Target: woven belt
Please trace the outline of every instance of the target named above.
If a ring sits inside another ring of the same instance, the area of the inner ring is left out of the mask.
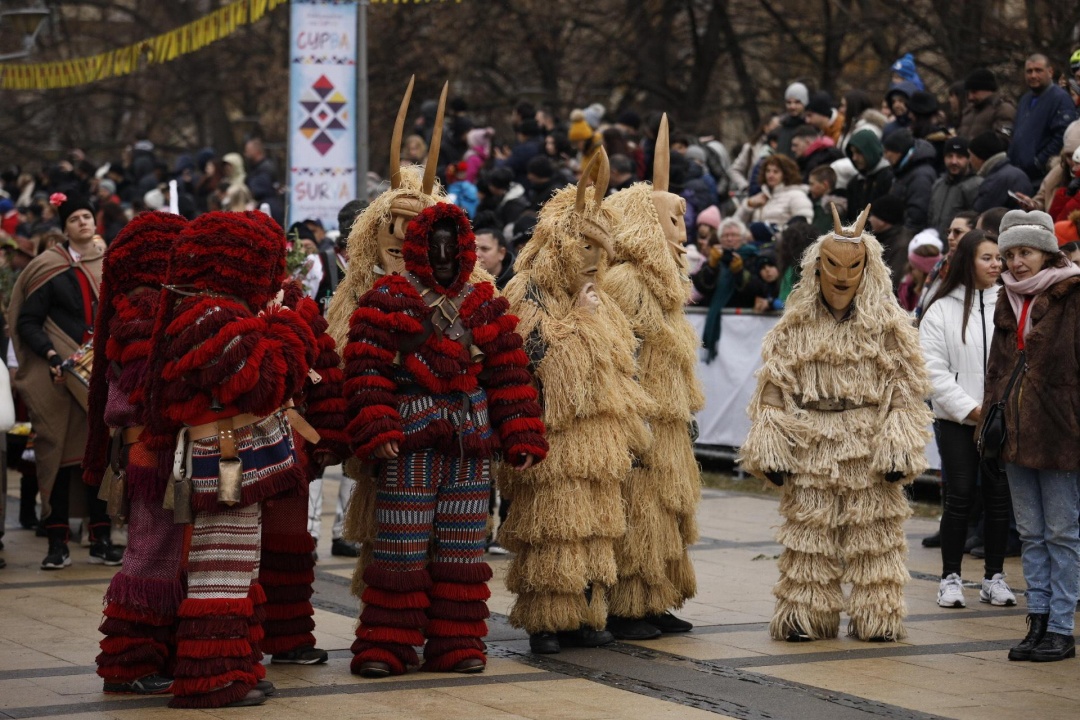
[[[802,409],[824,412],[839,412],[871,406],[869,403],[857,403],[853,401],[845,399],[824,398],[819,400],[806,401],[799,399],[797,403]]]

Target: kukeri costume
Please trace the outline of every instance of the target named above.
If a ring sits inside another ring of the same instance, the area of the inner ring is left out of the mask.
[[[206,213],[187,226],[173,251],[150,350],[155,363],[151,376],[146,436],[151,448],[173,453],[173,477],[166,492],[178,521],[187,520],[184,565],[187,579],[185,596],[178,609],[177,656],[171,706],[207,708],[260,702],[266,697],[254,687],[266,674],[260,662],[264,593],[257,580],[260,551],[262,501],[304,489],[304,475],[294,451],[293,433],[283,406],[301,390],[316,356],[316,342],[309,326],[299,314],[277,304],[285,274],[284,233],[257,213]]]
[[[654,403],[654,412],[647,417],[654,442],[630,471],[622,489],[627,518],[626,537],[615,546],[619,580],[610,592],[608,629],[619,639],[646,639],[667,632],[688,631],[692,626],[668,613],[696,594],[696,578],[687,550],[697,539],[696,511],[700,493],[700,471],[693,452],[694,413],[703,407],[703,395],[696,377],[698,338],[683,312],[691,290],[685,263],[685,200],[667,191],[669,154],[666,114],[658,132],[653,184],[638,183],[604,201],[622,218],[614,231],[616,260],[601,284],[625,314],[641,344],[638,350],[638,381]]]
[[[537,377],[551,451],[543,465],[521,473],[500,473],[500,491],[513,501],[499,540],[514,553],[507,578],[507,586],[517,597],[510,615],[510,623],[529,632],[533,652],[554,653],[563,645],[601,645],[613,639],[604,629],[608,613],[608,589],[616,584],[617,572],[614,546],[627,532],[621,488],[635,458],[641,457],[651,441],[642,416],[651,413],[651,402],[635,380],[635,341],[631,327],[616,304],[604,293],[604,274],[611,255],[611,233],[617,219],[601,202],[607,185],[606,154],[602,151],[595,162],[603,164],[596,188],[585,188],[594,166],[587,168],[582,184],[561,189],[542,208],[534,235],[516,260],[515,275],[505,289]],[[595,303],[581,304],[582,289],[595,282]]]
[[[380,458],[375,509],[377,521],[372,560],[364,572],[363,609],[353,648],[353,672],[371,677],[400,674],[420,664],[413,646],[424,645],[425,669],[437,671],[478,672],[486,665],[485,646],[489,568],[482,560],[485,547],[490,458],[501,451],[506,463],[521,465],[543,457],[548,449],[515,318],[507,313],[508,302],[495,296],[493,284],[468,282],[475,263],[475,241],[466,216],[457,206],[441,203],[421,211],[408,225],[403,250],[406,274],[384,276],[361,299],[351,319],[350,342],[345,349],[345,393],[350,421],[348,429],[356,458],[369,462]]]
[[[908,578],[903,521],[912,514],[900,481],[910,481],[925,469],[924,452],[932,416],[924,401],[930,390],[916,330],[893,296],[889,271],[882,259],[882,247],[871,233],[862,232],[869,207],[852,228],[842,228],[834,210],[835,229],[806,250],[802,264],[802,278],[789,297],[783,317],[764,339],[758,386],[749,410],[753,425],[739,456],[744,469],[784,487],[780,509],[785,521],[777,537],[785,548],[779,560],[780,579],[773,591],[778,603],[769,629],[774,638],[796,641],[836,637],[842,608],[850,617],[849,634],[863,640],[898,640],[905,637],[903,588]],[[841,583],[853,585],[846,603]]]
[[[111,513],[128,519],[128,543],[121,570],[113,576],[106,594],[97,672],[104,680],[104,692],[162,692],[169,689],[176,650],[176,613],[184,595],[181,565],[184,526],[173,523],[173,513],[161,507],[169,474],[155,453],[140,438],[147,419],[145,384],[150,357],[150,344],[171,249],[187,223],[181,216],[163,212],[138,214],[120,233],[105,254],[94,344],[95,350],[88,402],[88,438],[83,461],[85,483],[97,486],[106,478],[104,492],[112,501]]]

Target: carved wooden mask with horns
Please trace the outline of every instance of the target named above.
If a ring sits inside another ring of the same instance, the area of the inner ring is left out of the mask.
[[[610,175],[610,167],[606,150],[602,148],[594,156],[583,172],[578,184],[575,206],[575,213],[580,219],[581,241],[577,247],[579,271],[572,292],[575,294],[588,283],[596,283],[602,251],[606,253],[609,261],[613,261],[614,254],[610,231],[598,222],[600,207],[609,185]],[[586,207],[585,191],[595,176],[595,184],[591,213]]]
[[[869,204],[862,212],[853,226],[846,228],[842,227],[836,207],[831,205],[835,229],[825,237],[820,246],[817,269],[823,298],[827,306],[836,312],[846,312],[850,307],[863,278],[866,262],[866,248],[861,238],[870,209]]]
[[[387,274],[402,274],[405,270],[402,251],[407,224],[422,211],[438,201],[432,196],[440,147],[448,88],[448,81],[443,87],[433,129],[423,180],[421,195],[404,194],[392,202],[390,219],[383,222],[378,229],[377,240],[379,251],[380,265]],[[400,151],[404,126],[416,78],[413,74],[402,100],[396,120],[390,147],[390,174],[391,190],[399,190],[401,185]]]
[[[669,191],[670,173],[670,151],[668,119],[666,113],[662,117],[657,136],[654,152],[654,167],[652,199],[663,232],[676,263],[683,272],[687,270],[685,245],[687,236],[685,223],[686,203],[685,199]]]

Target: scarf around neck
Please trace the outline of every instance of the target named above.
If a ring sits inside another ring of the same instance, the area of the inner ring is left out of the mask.
[[[1023,316],[1024,323],[1021,329],[1021,337],[1026,341],[1032,323],[1030,311],[1025,317],[1023,313],[1024,301],[1041,294],[1059,282],[1075,276],[1080,276],[1080,268],[1070,262],[1065,268],[1045,268],[1031,277],[1023,280],[1016,280],[1010,271],[1003,272],[1001,276],[1010,304],[1018,323]]]

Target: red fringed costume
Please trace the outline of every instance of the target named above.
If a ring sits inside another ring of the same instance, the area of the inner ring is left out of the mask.
[[[363,609],[353,648],[353,672],[364,674],[401,674],[420,664],[414,647],[426,643],[424,669],[474,671],[484,668],[489,568],[482,560],[485,547],[490,458],[499,452],[511,464],[521,464],[527,455],[542,460],[548,448],[521,338],[515,331],[517,321],[490,283],[469,284],[468,279],[476,261],[474,236],[463,213],[453,205],[438,204],[424,210],[409,223],[404,243],[405,274],[384,276],[360,300],[350,322],[349,343],[345,350],[345,392],[350,420],[347,430],[356,457],[369,462],[384,443],[398,443],[398,457],[380,462],[376,507],[377,525],[373,562],[364,571]],[[455,277],[447,286],[437,282],[429,257],[433,235],[449,231],[456,237]],[[372,673],[371,663],[386,666]]]
[[[298,494],[266,501],[263,510],[263,528],[259,578],[267,599],[262,651],[273,656],[315,647],[313,609],[311,604],[315,543],[307,528],[308,497],[306,484],[314,477],[318,467],[339,463],[349,452],[345,431],[345,402],[342,396],[342,372],[334,340],[327,332],[327,324],[316,303],[306,296],[300,282],[288,281],[284,286],[283,305],[295,311],[311,329],[317,345],[317,353],[312,369],[317,377],[306,382],[302,391],[294,399],[297,410],[322,438],[316,446],[294,431],[294,439],[305,475],[304,490]]]
[[[125,476],[127,500],[130,505],[129,540],[121,571],[114,575],[105,596],[105,617],[99,629],[105,636],[96,662],[107,692],[132,692],[130,684],[148,676],[171,677],[175,651],[175,617],[183,595],[180,561],[184,530],[172,522],[172,513],[161,509],[167,474],[160,470],[157,455],[136,439],[146,420],[144,384],[161,287],[166,275],[170,250],[187,223],[181,216],[154,211],[139,215],[122,230],[108,250],[103,262],[101,291],[96,321],[95,354],[89,394],[88,439],[83,461],[85,483],[99,486],[108,466]],[[110,428],[115,431],[118,450],[110,464]]]
[[[283,231],[258,213],[207,213],[189,224],[173,252],[153,340],[148,444],[171,455],[181,429],[187,428],[179,443],[182,454],[183,484],[190,483],[193,518],[184,562],[187,573],[186,595],[180,606],[173,707],[218,708],[246,697],[265,673],[259,648],[266,596],[258,581],[262,502],[270,498],[302,494],[305,481],[283,405],[301,390],[316,357],[316,342],[310,327],[298,313],[274,303],[285,277],[285,241]],[[237,505],[220,503],[222,450],[218,423],[233,422],[234,446],[242,466]]]

